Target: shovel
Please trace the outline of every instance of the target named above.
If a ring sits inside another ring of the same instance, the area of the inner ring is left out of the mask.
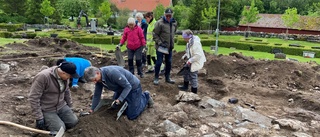
[[[116,58],[118,65],[124,67],[125,66],[125,62],[122,55],[121,50],[120,48],[116,48],[115,52]]]
[[[4,125],[8,125],[17,127],[21,129],[27,130],[33,132],[43,134],[45,134],[57,137],[61,137],[63,136],[65,131],[63,127],[62,126],[58,132],[56,131],[49,131],[41,130],[33,128],[32,128],[18,124],[8,121],[0,121],[0,124]]]
[[[190,72],[190,66],[186,64],[185,63],[183,67],[177,74],[177,75],[182,76]]]

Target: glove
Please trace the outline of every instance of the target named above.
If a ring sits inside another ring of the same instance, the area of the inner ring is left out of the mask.
[[[188,55],[184,54],[181,59],[181,60],[185,60],[185,59],[187,56]]]
[[[116,49],[120,49],[122,45],[120,42],[116,47]]]
[[[44,130],[45,128],[45,124],[44,119],[39,119],[41,120],[36,120],[36,128],[41,129],[39,130]]]
[[[146,53],[148,49],[145,45],[142,51],[142,53]]]
[[[119,107],[120,103],[121,102],[117,102],[116,100],[112,102],[111,107],[113,109],[117,109]]]

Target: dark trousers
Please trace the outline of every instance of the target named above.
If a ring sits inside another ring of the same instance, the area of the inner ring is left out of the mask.
[[[138,71],[138,75],[141,75],[142,73],[142,60],[141,62],[142,56],[142,52],[143,48],[141,45],[141,47],[135,50],[128,49],[127,52],[128,50],[128,61],[129,71],[133,74],[134,74],[134,70],[133,59],[135,55],[137,69]]]
[[[163,61],[163,56],[165,59],[165,76],[167,77],[171,76],[170,75],[172,60],[172,50],[169,50],[169,54],[165,54],[161,52],[156,51],[157,57],[157,59],[155,67],[155,78],[159,78],[159,74],[161,65]]]
[[[44,119],[45,121],[45,125],[47,129],[47,130],[52,131],[59,131],[59,130],[62,126],[64,129],[68,129],[72,128],[78,123],[78,119],[76,115],[73,112],[68,105],[63,106],[58,112],[43,112]]]

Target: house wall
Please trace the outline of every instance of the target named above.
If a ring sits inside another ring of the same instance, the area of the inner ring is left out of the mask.
[[[250,27],[250,30],[255,32],[259,32],[276,33],[286,33],[286,28],[274,28],[258,27]],[[307,34],[316,35],[320,35],[320,31],[303,30],[291,29],[289,29],[288,33],[291,34]],[[237,27],[224,28],[221,30],[228,31],[245,31],[247,30],[247,26],[241,26]]]

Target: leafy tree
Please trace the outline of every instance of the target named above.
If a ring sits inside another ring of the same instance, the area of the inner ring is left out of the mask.
[[[40,11],[44,16],[49,17],[54,13],[55,9],[56,8],[54,8],[49,4],[51,4],[49,0],[45,0],[41,3],[41,7]]]
[[[188,28],[192,30],[197,30],[201,29],[201,19],[202,21],[201,11],[208,6],[208,4],[206,0],[192,0],[193,4],[191,5],[189,18],[188,19],[189,24]]]
[[[207,28],[210,30],[212,30],[212,27],[213,23],[212,23],[217,14],[216,11],[216,6],[214,9],[211,5],[209,8],[204,8],[201,12],[202,18],[203,18],[202,22],[206,24],[208,24],[209,27]]]
[[[295,8],[288,8],[282,16],[283,17],[281,17],[284,23],[287,28],[286,34],[288,34],[288,28],[293,28],[296,23],[297,22],[298,22],[300,17],[299,16],[297,13],[297,9]]]
[[[27,22],[28,23],[42,23],[41,19],[43,16],[40,12],[42,0],[28,0],[28,9],[26,14],[28,19]]]
[[[187,19],[190,13],[190,8],[186,6],[185,7],[181,1],[179,1],[177,5],[173,7],[174,13],[174,17],[178,23],[178,27],[181,29],[187,29],[188,25],[188,21]]]
[[[158,19],[164,15],[165,8],[162,4],[158,4],[154,10],[153,11],[153,15],[155,19]]]
[[[123,28],[127,25],[127,21],[129,17],[129,13],[132,12],[128,9],[122,9],[124,10],[119,10],[119,14],[117,24],[118,28],[124,29]]]
[[[78,17],[81,10],[85,11],[88,14],[89,9],[90,5],[89,1],[87,0],[59,0],[59,10],[62,11],[63,15],[69,17],[67,16],[71,16],[72,18],[72,20],[74,16]]]
[[[313,4],[310,8],[308,12],[308,15],[311,16],[315,17],[320,16],[320,2],[316,3],[313,3]]]
[[[3,12],[8,14],[15,15],[13,14],[23,16],[25,13],[27,9],[26,6],[27,8],[27,1],[29,0],[0,0],[0,10],[1,8]]]
[[[101,6],[99,8],[100,11],[103,19],[106,21],[108,21],[108,20],[112,14],[111,8],[111,4],[107,1],[106,1],[104,2],[103,2]]]
[[[250,31],[249,23],[253,23],[257,21],[260,17],[258,16],[259,12],[257,8],[256,6],[255,8],[255,0],[252,0],[251,3],[250,7],[246,6],[244,6],[243,10],[241,16],[242,14],[243,20],[242,18],[241,23],[246,24],[247,24],[248,28],[247,31]]]
[[[90,0],[90,6],[92,15],[97,15],[98,12],[99,14],[99,9],[102,3],[107,2],[109,1],[107,0],[108,1],[104,0]]]
[[[58,5],[59,7],[58,2],[60,0],[50,0],[51,4],[51,5],[55,10],[53,14],[52,16],[51,14],[51,16],[53,23],[57,24],[61,24],[60,23],[62,19],[62,12],[59,8]]]

